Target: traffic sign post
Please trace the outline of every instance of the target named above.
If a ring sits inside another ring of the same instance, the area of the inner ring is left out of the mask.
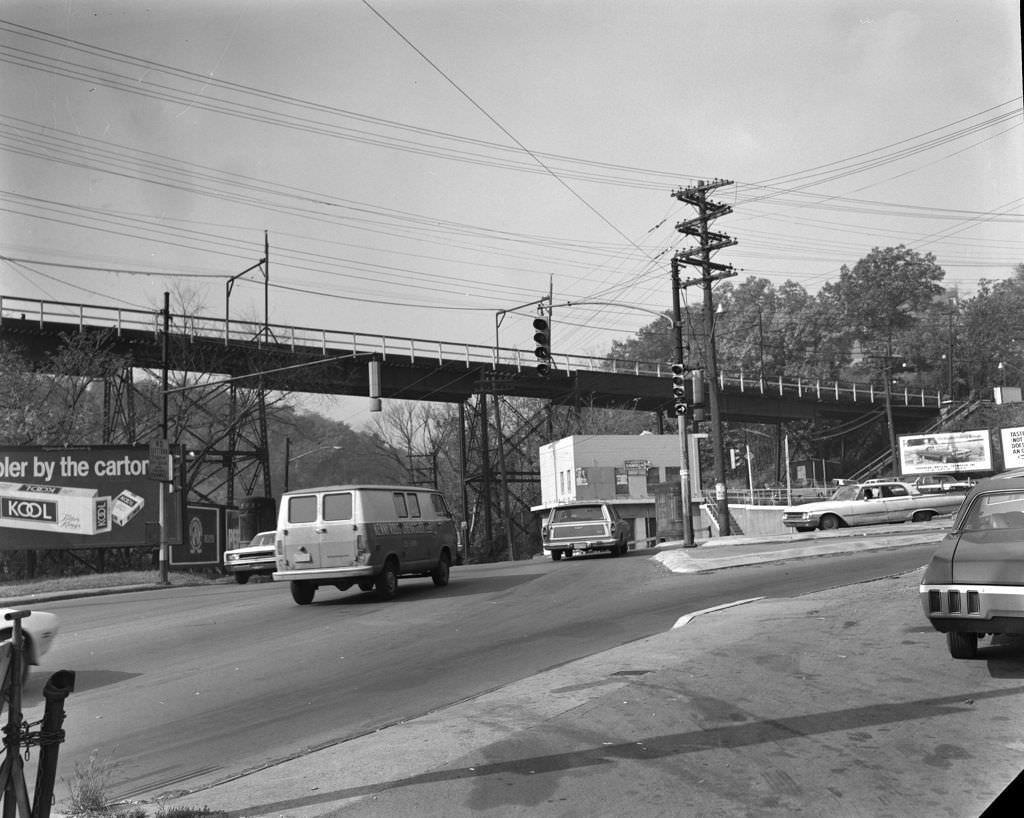
[[[160,482],[159,491],[158,521],[160,533],[159,540],[159,575],[161,584],[168,584],[168,566],[169,548],[167,535],[165,494],[167,490],[167,485],[172,479],[173,473],[169,443],[164,438],[150,443],[150,451],[148,476],[152,479]]]

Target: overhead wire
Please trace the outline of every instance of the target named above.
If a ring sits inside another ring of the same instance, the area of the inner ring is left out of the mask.
[[[179,70],[172,67],[141,60],[104,49],[96,49],[73,41],[69,41],[64,38],[58,38],[39,32],[34,32],[33,35],[52,43],[57,43],[66,48],[70,43],[75,49],[95,54],[103,54],[112,59],[135,65],[143,65],[149,68],[155,67],[179,77],[196,81],[201,81],[205,84],[210,84],[212,80],[209,76]],[[602,295],[610,297],[614,294],[621,294],[628,288],[635,288],[638,282],[646,280],[653,282],[656,276],[663,273],[651,271],[650,267],[665,251],[665,247],[660,251],[643,251],[650,259],[642,261],[638,270],[629,276],[626,280],[609,285],[603,290],[597,291]],[[81,80],[88,79],[92,81],[99,79],[106,79],[113,83],[120,82],[130,78],[119,78],[111,76],[105,76],[95,73],[94,69],[88,68],[89,73],[76,74],[79,68],[68,63],[63,65],[60,69],[68,73],[62,74]],[[242,93],[253,93],[261,98],[273,99],[277,102],[286,102],[294,104],[295,100],[288,98],[283,98],[276,95],[266,94],[259,89],[221,81],[217,81],[223,88]],[[509,146],[504,146],[497,143],[487,142],[480,140],[463,139],[455,135],[432,131],[431,137],[456,139],[477,145],[485,145],[490,149],[496,149],[504,151],[510,150]],[[969,128],[962,129],[953,137],[932,140],[936,144],[944,144],[954,138],[959,138],[964,133],[972,133],[984,126],[1000,120],[1000,117],[991,117],[983,123],[978,123]],[[373,124],[378,125],[384,124],[388,127],[400,127],[411,132],[422,133],[428,129],[420,129],[391,121],[364,117],[363,121],[375,120]],[[878,161],[883,157],[875,157],[870,164],[863,157],[882,150],[881,148],[852,158],[860,161],[860,165],[855,165],[856,170],[850,172],[860,172],[866,167],[872,166],[873,163]],[[21,59],[27,61],[26,64],[38,70],[48,70],[39,67],[41,63],[37,55],[26,55],[23,51],[15,57],[9,59]],[[335,114],[342,113],[347,116],[359,116],[348,112],[342,112],[338,109],[333,109],[328,106],[323,106],[313,103],[308,103],[309,109]],[[577,252],[582,252],[588,247],[593,252],[593,242],[565,244],[566,251],[572,249]],[[988,112],[996,110],[1001,106],[994,106],[970,117],[966,117],[949,124],[954,125],[962,123]],[[172,95],[166,99],[182,100],[181,91],[165,86],[154,86],[154,88],[168,88],[168,93]],[[559,157],[559,161],[565,160],[578,161],[592,167],[605,166],[604,163],[595,163],[588,160],[580,160],[570,157]],[[549,156],[539,152],[531,153],[525,150],[525,146],[518,145],[517,149],[521,148],[534,158]],[[617,166],[607,165],[607,167],[615,167],[617,172],[624,169],[634,172],[637,168],[621,165]],[[833,163],[829,163],[829,173],[836,173],[836,168],[830,166],[837,166],[840,162],[848,160],[838,160]],[[647,236],[660,226],[664,225],[667,219],[662,219],[656,226],[647,232]],[[258,109],[253,106],[246,107],[253,111],[258,111],[261,117],[266,113],[265,109]],[[257,200],[250,200],[248,203],[258,206],[267,206],[264,202]],[[911,142],[912,137],[887,147],[899,146]],[[545,168],[548,173],[551,169],[545,161],[540,161],[538,166]],[[788,192],[784,195],[802,194],[806,195],[802,189]],[[830,209],[839,210],[844,210],[844,206],[832,204]],[[648,171],[644,170],[643,173],[662,174],[666,173],[659,171]],[[827,197],[830,202],[838,201],[842,197]],[[917,149],[903,148],[900,150],[917,152]],[[15,26],[19,33],[23,33],[26,29]],[[852,207],[860,208],[864,205],[852,203]],[[316,122],[314,127],[319,128],[324,123]],[[932,130],[937,133],[943,129],[941,127]],[[679,174],[669,174],[678,180]],[[811,177],[809,173],[805,175],[804,180]],[[633,246],[635,250],[639,248],[634,241]],[[318,205],[323,204],[314,200],[313,204]],[[622,179],[616,179],[614,183],[620,183]],[[907,206],[895,206],[904,210]],[[587,265],[578,263],[581,269]],[[819,167],[811,170],[818,171],[823,168]],[[224,113],[228,109],[222,109],[218,111]],[[287,127],[287,123],[274,123],[281,124]],[[433,229],[437,230],[437,225],[433,225]],[[664,184],[658,180],[657,185]],[[457,88],[456,84],[446,77]],[[127,90],[120,86],[117,86],[122,90]],[[1000,218],[1009,217],[1004,214]],[[406,229],[414,229],[407,225]],[[1010,112],[1010,115],[1015,115],[1015,112]],[[777,177],[782,180],[787,177]],[[460,93],[466,93],[460,89]],[[919,150],[925,150],[922,146]],[[933,132],[926,132],[926,135]],[[474,157],[473,161],[478,161]],[[424,229],[428,229],[424,224]],[[620,234],[627,238],[625,234]],[[623,253],[627,252],[623,248]],[[653,256],[649,255],[654,252]],[[1010,103],[1002,103],[1005,105]]]

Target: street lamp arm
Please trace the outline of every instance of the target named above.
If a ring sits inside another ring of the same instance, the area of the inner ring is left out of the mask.
[[[306,456],[326,449],[341,450],[343,447],[339,445],[322,445],[289,458],[287,462],[293,462]]]
[[[658,311],[652,308],[648,308],[626,303],[610,301],[587,301],[570,301],[563,304],[552,304],[553,307],[595,306],[606,306],[637,310],[643,312],[662,318],[667,318],[671,320],[667,310]]]

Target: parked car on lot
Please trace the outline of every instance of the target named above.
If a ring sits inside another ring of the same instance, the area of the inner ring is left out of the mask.
[[[229,549],[224,551],[224,568],[229,574],[233,574],[235,581],[239,584],[246,584],[252,576],[257,575],[271,577],[276,567],[276,559],[274,547],[275,531],[258,532],[247,545],[236,549]]]
[[[903,482],[907,482],[915,487],[922,493],[962,492],[966,493],[977,481],[965,476],[958,476],[947,474],[922,474],[906,478]]]
[[[59,619],[54,613],[31,610],[30,615],[21,619],[23,637],[24,663],[22,669],[23,680],[27,674],[30,665],[38,665],[42,656],[48,652],[59,629]],[[6,618],[7,614],[22,609],[8,608],[0,608],[0,643],[6,642],[12,639],[13,623]]]
[[[557,561],[563,557],[602,551],[610,551],[614,557],[627,553],[630,531],[629,523],[621,517],[614,506],[601,501],[581,501],[553,507],[542,527],[542,545],[544,554]]]
[[[925,615],[936,630],[946,635],[948,650],[953,658],[970,659],[976,656],[979,639],[988,634],[1024,634],[1024,476],[1006,477],[998,476],[978,482],[967,495],[949,533],[942,541],[925,570],[918,590]]]
[[[927,521],[936,516],[956,513],[964,496],[956,494],[923,494],[905,482],[873,480],[865,483],[841,485],[828,500],[786,507],[783,512],[783,524],[798,531],[810,531],[814,529],[831,530],[842,527],[872,524]]]

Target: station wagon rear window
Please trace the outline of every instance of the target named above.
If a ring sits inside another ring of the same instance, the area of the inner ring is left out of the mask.
[[[556,509],[552,517],[552,523],[576,522],[601,521],[605,519],[602,507],[598,505],[592,506],[584,506]]]

